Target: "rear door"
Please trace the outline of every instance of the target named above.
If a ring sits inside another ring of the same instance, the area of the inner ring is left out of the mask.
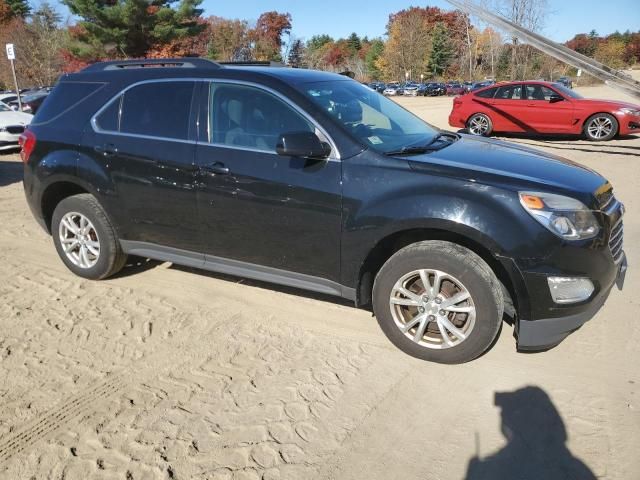
[[[130,88],[103,108],[93,119],[91,137],[85,144],[93,145],[93,157],[111,176],[116,191],[110,193],[115,199],[120,214],[124,239],[195,251],[200,249],[196,206],[195,179],[195,118],[192,114],[192,105],[196,82],[172,80],[143,82]]]
[[[526,105],[522,100],[522,95],[523,85],[519,84],[512,84],[499,87],[492,101],[489,102],[492,113],[491,118],[493,122],[494,131],[511,132],[529,132],[533,131],[532,125],[528,122],[526,112]]]
[[[574,108],[573,103],[554,90],[544,85],[538,84],[528,84],[525,88],[525,99],[527,106],[527,115],[531,124],[536,131],[543,133],[557,133],[570,132],[573,126]],[[553,96],[563,99],[559,101],[552,101]]]

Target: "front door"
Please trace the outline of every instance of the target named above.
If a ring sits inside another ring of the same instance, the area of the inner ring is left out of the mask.
[[[547,86],[538,84],[530,84],[525,86],[525,99],[527,106],[527,116],[535,130],[542,133],[557,133],[568,132],[573,129],[574,110],[572,102]],[[552,100],[555,97],[563,100]]]
[[[341,191],[341,163],[338,159],[316,160],[279,156],[275,148],[279,135],[289,132],[312,131],[322,136],[321,132],[309,117],[274,92],[255,86],[238,83],[212,82],[201,106],[200,125],[204,126],[197,147],[196,157],[199,168],[198,209],[204,247],[206,256],[228,259],[338,281],[340,273]]]

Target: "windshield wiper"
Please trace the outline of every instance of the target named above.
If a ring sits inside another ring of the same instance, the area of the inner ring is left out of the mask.
[[[448,146],[456,141],[460,138],[459,135],[449,132],[438,132],[427,144],[419,145],[409,145],[393,151],[385,152],[386,156],[409,155],[430,152],[439,150]],[[440,141],[446,138],[451,140],[449,141]]]

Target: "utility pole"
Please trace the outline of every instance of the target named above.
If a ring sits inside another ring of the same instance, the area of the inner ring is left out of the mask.
[[[17,80],[15,68],[15,54],[14,45],[9,43],[10,44],[6,44],[6,53],[11,65],[14,82],[15,87],[18,100],[18,106],[20,113],[22,110],[22,106],[20,93]]]

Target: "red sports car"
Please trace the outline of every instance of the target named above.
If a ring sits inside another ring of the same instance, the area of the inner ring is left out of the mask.
[[[584,134],[589,140],[598,141],[610,140],[617,135],[626,135],[640,132],[640,106],[623,102],[587,99],[560,84],[536,81],[502,83],[478,90],[454,99],[452,112],[449,117],[449,125],[466,129],[470,134],[486,136],[494,132],[507,132],[537,134]]]

